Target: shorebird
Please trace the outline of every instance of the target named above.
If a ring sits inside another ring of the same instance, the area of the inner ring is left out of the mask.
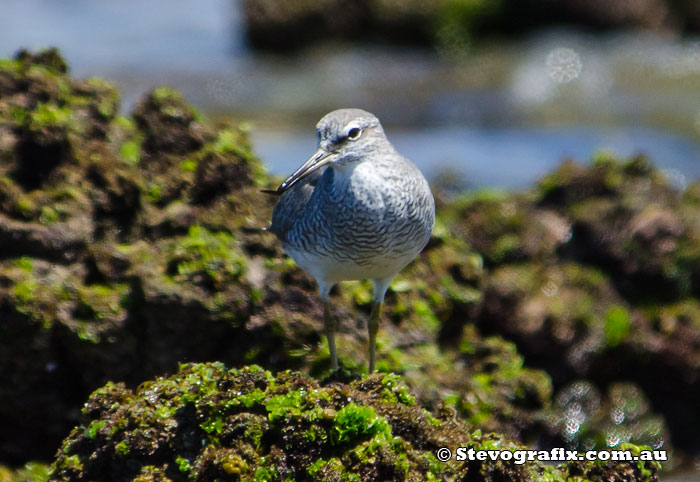
[[[421,252],[430,238],[435,216],[435,204],[427,181],[415,165],[397,152],[387,138],[379,121],[373,114],[357,109],[340,109],[325,115],[316,126],[318,145],[317,151],[274,191],[266,191],[280,196],[273,212],[271,225],[268,229],[278,237],[284,249],[298,265],[315,278],[324,306],[324,322],[333,371],[339,367],[335,341],[336,323],[330,313],[329,294],[334,284],[347,280],[371,280],[374,287],[374,302],[368,322],[369,348],[369,373],[375,371],[375,346],[380,316],[386,292],[392,279]]]

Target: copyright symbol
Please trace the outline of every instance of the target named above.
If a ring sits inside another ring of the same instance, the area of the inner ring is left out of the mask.
[[[443,448],[438,449],[436,455],[437,455],[437,459],[442,462],[446,462],[451,459],[452,455],[451,451],[447,448],[445,447],[441,447]]]

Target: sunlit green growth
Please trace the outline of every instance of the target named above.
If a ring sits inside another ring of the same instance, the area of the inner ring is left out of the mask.
[[[237,280],[245,271],[245,259],[242,254],[237,240],[231,235],[223,232],[212,232],[201,226],[195,225],[190,227],[187,235],[179,239],[171,250],[169,269],[171,273],[199,282],[215,290],[222,288],[225,283]]]
[[[337,412],[331,432],[331,441],[337,445],[354,442],[370,438],[380,434],[390,437],[391,433],[391,429],[385,418],[377,415],[373,407],[365,406],[360,406],[353,403],[350,403]]]

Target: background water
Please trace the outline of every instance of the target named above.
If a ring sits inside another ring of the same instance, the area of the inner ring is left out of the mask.
[[[440,50],[338,45],[320,46],[293,57],[253,54],[247,47],[238,2],[226,0],[168,0],[101,2],[86,0],[4,0],[0,2],[0,56],[10,56],[20,48],[60,47],[76,77],[101,76],[114,80],[121,89],[125,111],[148,89],[165,83],[176,87],[208,115],[251,120],[254,147],[273,174],[286,175],[315,149],[314,124],[327,110],[349,106],[366,108],[379,116],[396,147],[432,177],[447,169],[460,185],[510,187],[525,187],[566,157],[584,160],[603,149],[625,156],[644,151],[681,187],[700,175],[700,42],[633,33],[592,36],[572,31],[547,31],[517,42],[479,45],[465,51],[447,47]]]

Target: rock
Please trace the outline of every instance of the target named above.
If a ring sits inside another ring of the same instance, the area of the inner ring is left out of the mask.
[[[502,480],[517,481],[546,476],[551,480],[565,480],[572,475],[604,474],[610,479],[624,475],[629,480],[657,480],[658,464],[580,463],[555,467],[532,461],[522,465],[502,461],[440,462],[434,455],[439,448],[461,446],[478,450],[496,447],[513,451],[524,447],[494,434],[484,435],[455,420],[448,411],[436,417],[416,404],[406,385],[397,376],[377,374],[349,383],[331,382],[323,384],[294,372],[281,372],[275,376],[256,367],[226,370],[222,364],[188,364],[171,377],[145,382],[134,392],[119,384],[111,383],[93,393],[83,408],[81,422],[64,442],[52,469],[51,480],[135,480],[165,477],[169,480],[211,480],[215,478],[230,478],[264,480],[432,480]]]
[[[201,123],[181,96],[168,89],[157,89],[138,106],[136,119],[117,116],[118,97],[113,87],[101,80],[76,81],[68,76],[65,64],[55,50],[32,54],[24,52],[0,65],[0,122],[2,134],[0,173],[0,307],[3,323],[0,339],[0,370],[5,381],[0,392],[0,418],[8,443],[0,443],[0,460],[16,464],[35,458],[50,458],[69,427],[75,423],[81,398],[111,378],[138,383],[148,376],[177,368],[177,360],[217,358],[241,363],[249,350],[237,350],[231,340],[247,341],[245,321],[250,315],[252,286],[242,280],[244,257],[241,251],[225,251],[241,242],[229,232],[230,220],[271,205],[266,197],[259,203],[240,193],[255,191],[263,173],[240,129],[233,125],[219,131]],[[230,173],[221,188],[211,184],[211,176],[195,176],[198,159],[214,159],[217,172]],[[190,203],[190,193],[209,191],[210,213]],[[190,225],[203,221],[215,228],[191,236]],[[213,350],[207,334],[217,333],[218,347]],[[271,346],[282,347],[278,338],[269,334]],[[169,345],[173,340],[190,340],[177,348]],[[270,334],[269,325],[256,332]]]
[[[291,368],[319,378],[328,374],[329,358],[323,335],[322,309],[313,280],[284,256],[277,240],[265,231],[275,201],[258,190],[275,185],[252,154],[245,127],[236,124],[210,125],[172,89],[157,89],[138,104],[135,115],[118,115],[115,90],[102,80],[72,80],[47,53],[45,64],[30,64],[36,55],[0,63],[0,126],[0,182],[0,368],[0,423],[4,431],[0,460],[17,467],[31,460],[50,460],[61,440],[80,420],[80,408],[91,391],[112,381],[107,401],[126,407],[138,396],[131,389],[156,376],[177,371],[180,362],[217,360],[235,368],[256,363],[278,373]],[[529,193],[472,195],[440,208],[434,234],[423,255],[397,277],[389,290],[379,336],[378,367],[383,372],[397,372],[415,394],[416,405],[468,421],[470,438],[481,443],[534,443],[552,432],[544,418],[555,394],[574,379],[588,378],[602,391],[619,380],[633,380],[668,421],[672,437],[688,449],[699,422],[680,394],[697,383],[696,307],[700,284],[698,195],[692,186],[683,194],[673,191],[649,163],[636,159],[626,163],[598,161],[591,167],[566,164]],[[146,463],[133,468],[133,460],[114,473],[144,478],[181,477],[191,469],[202,477],[257,471],[259,452],[238,452],[235,446],[178,446],[196,441],[173,425],[173,419],[142,427],[137,448]],[[356,374],[366,371],[366,325],[371,305],[371,285],[350,281],[331,294],[342,365]],[[256,423],[271,434],[280,427],[262,424],[268,413],[237,412],[218,438],[232,444],[242,438],[234,423]],[[88,452],[72,452],[60,461],[61,478],[101,469],[80,458]],[[46,166],[20,147],[25,143],[68,146]],[[394,451],[381,451],[387,456],[366,466],[367,473],[397,477]],[[356,462],[330,458],[312,477],[333,477]],[[76,449],[88,447],[96,460],[110,451],[78,434]],[[599,258],[586,242],[582,228],[604,235]],[[386,418],[393,431],[412,444],[426,441],[410,436],[412,428]],[[152,459],[169,446],[184,458],[162,463]],[[500,467],[494,473],[521,478],[524,468]],[[286,450],[278,444],[265,455],[282,461]],[[465,468],[488,479],[491,468],[475,465]],[[417,477],[426,476],[426,463],[409,463]],[[300,385],[324,388],[300,374],[293,377]],[[647,272],[663,276],[663,285],[649,285]],[[615,474],[621,468],[596,466],[600,473]],[[474,435],[476,429],[501,433],[495,437]],[[645,296],[661,286],[664,299]],[[286,459],[300,468],[304,454]],[[552,470],[537,466],[537,477],[546,477]],[[114,457],[122,457],[125,447],[114,445]],[[292,430],[279,436],[298,442]],[[600,219],[587,215],[600,205]],[[81,415],[102,419],[105,411]],[[325,454],[326,445],[307,445]],[[87,431],[101,437],[100,426]],[[590,469],[576,465],[578,475]],[[333,402],[336,413],[345,405]]]
[[[134,109],[133,117],[144,137],[143,141],[144,161],[148,162],[165,154],[188,154],[202,147],[212,137],[205,126],[196,119],[196,113],[186,102],[180,93],[166,87],[160,87],[151,92]]]
[[[581,28],[612,29],[624,29],[635,28],[660,33],[697,31],[699,27],[700,10],[692,0],[628,0],[617,2],[612,6],[603,0],[565,0],[557,2],[538,0],[524,2],[517,0],[503,0],[496,2],[476,2],[472,0],[442,0],[431,2],[423,2],[416,0],[357,0],[351,1],[333,0],[313,1],[273,0],[246,0],[243,5],[247,39],[254,48],[286,53],[296,51],[302,48],[340,40],[350,40],[364,43],[382,41],[428,45],[448,54],[465,54],[473,41],[486,37],[518,34],[557,24],[572,24]]]
[[[589,450],[599,443],[597,439],[604,438],[609,447],[618,447],[633,440],[658,450],[667,448],[669,435],[663,419],[651,413],[648,401],[641,390],[632,383],[615,383],[610,386],[607,393],[602,395],[593,384],[585,381],[576,381],[565,386],[556,395],[546,419],[552,433],[557,439],[553,444],[581,451]]]

